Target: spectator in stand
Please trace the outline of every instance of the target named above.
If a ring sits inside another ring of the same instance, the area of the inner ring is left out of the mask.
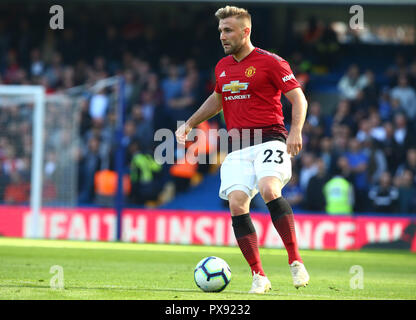
[[[401,176],[403,175],[405,171],[410,171],[415,178],[414,182],[416,186],[416,148],[412,148],[408,150],[407,149],[406,157],[406,161],[398,167],[396,174],[396,176]]]
[[[391,102],[391,115],[389,120],[390,120],[396,116],[398,114],[404,113],[404,111],[402,107],[401,108],[401,103],[399,99],[393,99],[392,97]]]
[[[154,133],[152,116],[145,114],[145,110],[142,105],[138,104],[133,105],[130,119],[133,121],[135,127],[135,131],[133,135],[135,140],[137,139],[142,147],[143,152],[151,152],[153,149],[153,140]]]
[[[331,127],[332,131],[332,150],[336,158],[343,155],[347,151],[349,138],[348,133],[344,128],[345,128],[345,126],[335,125]]]
[[[398,82],[398,78],[400,74],[406,74],[407,72],[407,63],[406,59],[402,53],[398,53],[394,59],[394,63],[388,67],[385,73],[386,76],[389,80],[389,86],[392,87],[396,86]]]
[[[181,91],[176,94],[170,98],[167,102],[167,112],[169,116],[172,125],[176,128],[177,126],[177,121],[183,121],[183,119],[188,119],[192,114],[194,110],[196,103],[195,84],[190,77],[186,77],[182,82]]]
[[[321,159],[317,160],[318,169],[317,174],[310,178],[306,191],[305,201],[304,203],[305,209],[313,211],[324,211],[326,203],[324,193],[323,194],[324,187],[329,178],[327,172],[325,162]]]
[[[343,99],[347,99],[351,101],[356,99],[359,92],[364,89],[368,82],[368,81],[365,75],[360,75],[360,69],[356,64],[352,64],[348,69],[346,74],[342,77],[338,83],[338,89]]]
[[[10,176],[6,175],[2,169],[1,167],[0,170],[0,202],[1,204],[4,200],[4,195],[6,187],[10,184]]]
[[[385,156],[386,157],[388,170],[390,172],[395,172],[402,159],[400,153],[397,152],[400,148],[395,139],[394,134],[394,128],[392,122],[385,122],[383,126],[385,127],[386,136],[383,141],[379,142],[380,148]]]
[[[20,67],[17,59],[17,55],[15,50],[9,50],[6,57],[6,65],[5,69],[3,73],[3,79],[5,84],[18,84],[19,76],[21,68]]]
[[[302,132],[304,144],[304,149],[315,154],[319,153],[319,148],[320,140],[324,133],[324,119],[321,113],[321,107],[319,102],[315,101],[309,105],[308,112],[304,126],[303,132]]]
[[[45,74],[46,77],[49,85],[51,88],[55,88],[60,85],[63,69],[62,57],[59,52],[55,52],[53,55],[51,63],[47,66]]]
[[[319,137],[323,136],[325,124],[325,120],[322,114],[321,113],[321,106],[319,102],[317,101],[313,101],[309,106],[308,111],[308,115],[307,115],[303,131],[303,134],[307,135],[311,135]]]
[[[162,82],[161,86],[163,91],[165,104],[166,103],[167,103],[173,98],[181,94],[183,85],[183,79],[179,74],[179,69],[177,65],[171,64],[168,69],[168,77],[162,80]]]
[[[375,212],[390,213],[397,212],[397,203],[399,196],[399,192],[397,188],[392,184],[392,180],[391,176],[389,172],[384,172],[381,176],[378,184],[377,184],[370,189],[368,196],[371,201],[371,207]]]
[[[371,125],[370,121],[366,118],[359,120],[357,135],[354,137],[361,143],[372,139],[371,136]]]
[[[415,89],[410,86],[408,79],[406,75],[400,75],[398,79],[398,85],[391,90],[391,95],[392,99],[396,99],[400,101],[400,105],[410,122],[416,119],[416,93]]]
[[[320,147],[319,158],[324,162],[326,170],[327,170],[329,175],[333,175],[335,171],[336,164],[337,160],[337,156],[333,150],[332,147],[332,142],[331,138],[327,137],[323,137],[321,140]]]
[[[353,183],[354,179],[354,175],[350,166],[348,160],[345,156],[342,156],[337,159],[334,175],[339,175],[346,179],[351,183]]]
[[[369,106],[377,106],[379,102],[380,92],[380,88],[376,81],[374,72],[370,70],[365,71],[365,76],[367,81],[366,85],[363,89],[362,91],[364,96],[364,103]]]
[[[392,110],[391,101],[388,88],[384,88],[379,98],[378,105],[378,110],[382,121],[386,121],[390,119],[391,118]]]
[[[146,84],[149,80],[149,78],[152,74],[151,69],[149,62],[148,62],[144,60],[133,58],[132,63],[132,69],[137,80],[135,82],[134,89],[134,93],[132,97],[133,101],[139,96],[139,94],[143,89],[146,85]]]
[[[30,183],[24,180],[20,173],[17,171],[13,171],[10,175],[10,183],[6,187],[4,193],[4,202],[8,204],[28,204],[30,195]]]
[[[397,145],[396,151],[400,155],[400,159],[404,159],[407,150],[411,148],[416,147],[415,138],[410,129],[410,124],[409,126],[405,115],[400,113],[395,115],[394,120],[394,138]]]
[[[332,68],[336,62],[339,56],[340,47],[336,33],[332,27],[331,23],[326,22],[322,35],[318,40],[316,45],[318,54],[320,61],[319,61],[321,65],[326,65],[330,68]]]
[[[308,17],[308,22],[307,29],[303,32],[302,37],[303,50],[302,51],[306,52],[308,56],[312,56],[313,60],[318,60],[317,51],[317,47],[316,45],[321,38],[323,34],[324,29],[322,23],[314,16]]]
[[[79,118],[79,122],[80,134],[82,136],[91,128],[93,123],[92,118],[89,112],[89,103],[87,99],[84,99],[79,101],[79,109],[80,109],[78,114]]]
[[[134,73],[130,70],[126,70],[124,73],[125,86],[124,90],[124,96],[127,108],[129,111],[133,102],[137,100],[137,91],[138,87],[135,82],[135,77]]]
[[[83,137],[82,146],[84,150],[88,148],[89,140],[96,138],[100,141],[99,146],[99,156],[103,159],[107,156],[111,147],[114,137],[114,125],[106,125],[106,120],[99,120],[97,119],[92,122],[92,126],[86,133]],[[113,113],[109,113],[107,121],[108,120],[112,119]],[[67,136],[70,132],[66,129],[65,133]]]
[[[96,137],[92,137],[89,141],[86,151],[82,154],[79,166],[79,203],[81,204],[92,203],[94,199],[95,195],[94,188],[94,178],[95,174],[101,167],[101,158],[99,152],[100,140]]]
[[[106,94],[105,93],[105,89],[101,89],[91,97],[89,109],[89,113],[92,119],[95,120],[104,121],[109,105],[109,100]]]
[[[18,156],[18,155],[16,151],[16,147],[13,145],[7,145],[5,152],[4,158],[2,162],[2,168],[4,172],[6,175],[10,175],[14,172],[24,172],[26,169],[27,171],[26,164],[22,157]]]
[[[104,55],[109,64],[109,72],[114,71],[118,68],[119,64],[118,60],[121,55],[122,47],[122,43],[120,40],[119,33],[116,26],[110,24],[106,28],[106,32],[104,41],[100,43],[101,47],[99,51]]]
[[[30,76],[33,77],[38,77],[42,75],[44,73],[45,69],[45,64],[43,60],[41,58],[41,54],[39,49],[37,48],[33,48],[30,55],[31,56],[30,69]]]
[[[303,192],[306,191],[307,186],[311,177],[315,175],[318,171],[318,167],[316,163],[315,162],[315,157],[312,153],[306,152],[305,151],[302,155],[301,160],[301,167],[299,175],[299,183],[300,187]]]
[[[374,140],[366,140],[363,144],[365,152],[368,154],[369,158],[368,171],[368,175],[370,184],[374,184],[379,181],[380,177],[381,177],[382,173],[388,170],[386,157],[380,148],[378,142]]]
[[[124,127],[124,133],[123,140],[122,142],[123,146],[127,147],[135,141],[139,141],[140,144],[141,142],[142,141],[138,139],[138,132],[139,128],[138,125],[132,117],[125,122]],[[127,152],[127,156],[125,160],[127,165],[129,165],[131,158],[134,155]],[[117,142],[113,143],[117,145]]]
[[[155,161],[152,155],[141,151],[140,144],[136,139],[129,145],[129,152],[133,155],[130,164],[130,175],[132,187],[130,197],[131,195],[130,201],[135,204],[144,204],[148,201],[157,201],[165,183],[164,176],[165,171],[163,167]]]
[[[285,198],[289,202],[293,209],[294,210],[300,210],[304,199],[304,194],[301,189],[299,185],[298,177],[297,173],[294,172],[290,180],[283,190],[282,189],[282,194]]]
[[[375,110],[370,113],[368,120],[369,119],[371,130],[370,128],[370,132],[371,138],[372,138],[379,142],[385,140],[386,138],[386,132],[384,127],[382,124],[379,113]]]
[[[416,60],[413,60],[409,68],[408,74],[409,72],[409,83],[416,91]]]
[[[398,187],[399,192],[398,203],[400,213],[416,213],[416,191],[415,175],[409,170],[404,170],[401,175],[396,177],[395,181],[396,187]]]
[[[325,197],[325,212],[331,215],[342,214],[352,214],[354,206],[354,188],[352,183],[341,174],[336,174],[335,176],[329,179],[326,183],[323,188],[323,192]]]
[[[356,125],[351,111],[350,102],[347,100],[343,99],[338,102],[335,112],[334,116],[332,118],[332,122],[331,126],[338,125],[344,125],[355,130]]]
[[[367,196],[369,185],[368,176],[368,172],[369,158],[365,151],[362,148],[360,142],[354,138],[349,141],[349,148],[345,155],[349,166],[353,174],[353,181],[356,199],[356,205],[355,209],[358,211],[364,211],[367,207]]]

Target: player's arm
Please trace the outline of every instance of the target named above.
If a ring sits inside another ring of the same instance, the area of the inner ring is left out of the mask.
[[[290,155],[295,156],[299,153],[302,148],[302,136],[301,132],[305,121],[307,109],[307,101],[301,88],[298,87],[287,92],[285,95],[292,105],[292,120],[291,124],[290,129],[286,143],[287,143],[287,151]]]
[[[222,95],[214,91],[205,101],[197,111],[182,125],[178,128],[175,134],[177,139],[178,143],[184,144],[187,136],[192,129],[201,123],[211,118],[217,114],[222,110]]]

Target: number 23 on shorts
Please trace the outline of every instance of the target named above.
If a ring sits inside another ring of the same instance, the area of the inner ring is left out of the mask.
[[[271,159],[271,158],[274,153],[272,149],[266,149],[264,152],[265,158],[263,161],[263,163],[268,163],[273,162],[278,164],[282,164],[284,160],[282,156],[283,156],[284,152],[280,150],[275,150],[275,154],[277,155],[276,159]]]

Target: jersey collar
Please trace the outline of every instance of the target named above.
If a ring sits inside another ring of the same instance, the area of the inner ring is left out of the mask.
[[[231,56],[232,58],[235,63],[240,63],[242,62],[252,55],[254,51],[255,52],[257,49],[257,47],[253,47],[255,48],[246,56],[241,60],[239,61],[236,60],[232,54]]]

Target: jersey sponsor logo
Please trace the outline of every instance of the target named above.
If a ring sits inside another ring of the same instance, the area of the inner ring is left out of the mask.
[[[226,75],[225,71],[223,71],[219,77],[225,77]]]
[[[224,84],[222,88],[222,92],[230,92],[234,94],[235,93],[240,93],[241,90],[247,90],[249,83],[243,83],[245,82],[240,83],[238,79],[237,81],[231,81],[230,83],[226,84]]]
[[[249,94],[246,94],[244,95],[225,96],[224,99],[226,101],[240,100],[249,99],[251,95]]]
[[[286,82],[292,79],[295,79],[293,72],[292,74],[286,76],[281,79],[283,80],[281,81]]]
[[[251,77],[255,74],[256,70],[253,66],[248,67],[245,71],[245,76],[247,77]]]

